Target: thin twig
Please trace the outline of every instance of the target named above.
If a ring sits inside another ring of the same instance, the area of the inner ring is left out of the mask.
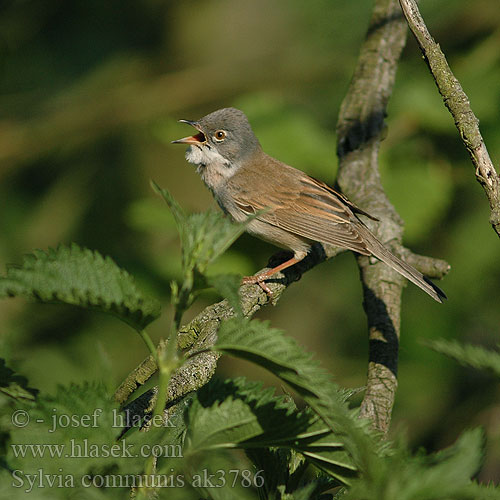
[[[444,102],[453,117],[461,138],[468,151],[475,169],[476,180],[482,185],[490,205],[490,222],[497,235],[500,236],[500,179],[491,160],[485,144],[479,129],[479,121],[472,110],[467,96],[448,65],[445,55],[430,34],[420,13],[416,0],[399,0],[408,24],[418,43]]]

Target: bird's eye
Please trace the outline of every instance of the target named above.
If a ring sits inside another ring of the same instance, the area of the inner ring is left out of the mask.
[[[226,137],[226,132],[223,130],[217,130],[214,135],[214,139],[219,142],[223,141]]]

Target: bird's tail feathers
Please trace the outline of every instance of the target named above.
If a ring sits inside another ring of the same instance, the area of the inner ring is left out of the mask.
[[[364,224],[362,229],[357,228],[362,235],[367,245],[367,249],[376,257],[419,287],[435,300],[441,303],[447,298],[444,292],[428,278],[412,266],[395,256],[376,239]]]

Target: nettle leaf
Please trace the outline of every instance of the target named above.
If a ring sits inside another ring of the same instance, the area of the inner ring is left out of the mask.
[[[345,496],[346,500],[363,498],[377,500],[384,497],[386,492],[391,491],[391,497],[400,500],[437,499],[460,499],[477,500],[488,496],[468,494],[467,490],[473,491],[471,478],[479,468],[483,457],[484,441],[483,431],[478,428],[464,432],[452,446],[434,454],[426,455],[420,453],[411,457],[406,449],[393,450],[392,456],[388,456],[385,461],[379,463],[380,467],[375,473],[358,479],[354,481],[352,487]]]
[[[268,322],[253,321],[244,321],[233,319],[223,323],[218,333],[218,340],[214,348],[219,351],[235,355],[256,363],[268,369],[292,386],[305,399],[319,399],[328,394],[333,394],[340,405],[347,410],[345,403],[346,395],[333,381],[331,375],[320,367],[317,361],[313,360],[311,355],[304,352],[293,339],[284,335],[282,331],[270,327]]]
[[[260,498],[257,494],[255,488],[263,481],[262,472],[249,465],[247,461],[235,454],[230,454],[222,451],[218,451],[190,457],[189,465],[184,470],[185,486],[177,489],[183,494],[181,500],[256,500]],[[174,488],[163,488],[159,490],[160,499],[170,500]],[[196,491],[195,495],[191,494],[191,487]],[[172,468],[166,474],[172,475]]]
[[[331,496],[322,496],[322,493],[339,485],[338,481],[309,467],[309,463],[303,455],[292,450],[281,448],[254,448],[246,450],[246,454],[252,461],[257,470],[262,470],[261,475],[263,479],[259,498],[287,499],[306,498],[312,500],[330,500]]]
[[[357,418],[357,412],[349,409],[345,401],[348,394],[339,389],[332,379],[330,374],[323,369],[290,338],[283,335],[281,331],[271,328],[268,323],[263,323],[256,320],[248,321],[233,319],[222,323],[214,350],[237,356],[257,364],[269,370],[296,390],[321,418],[326,426],[340,441],[349,455],[336,457],[336,449],[324,462],[326,471],[348,484],[354,468],[364,472],[376,466],[385,447],[374,437],[374,432],[369,430],[367,422]],[[336,463],[343,464],[344,475],[338,473]]]
[[[348,481],[357,475],[357,469],[354,465],[352,459],[346,451],[343,437],[335,434],[331,430],[319,417],[304,433],[298,435],[297,438],[293,444],[293,448],[303,454],[308,460],[333,477],[344,483],[350,482]]]
[[[463,365],[470,366],[479,369],[484,369],[492,371],[495,375],[500,376],[500,353],[490,350],[484,349],[483,347],[470,345],[464,345],[454,340],[450,341],[442,339],[431,341],[426,341],[424,344],[435,351],[454,359]]]
[[[220,212],[210,211],[196,214],[186,215],[180,206],[169,192],[152,182],[153,189],[163,197],[172,212],[177,225],[181,241],[183,256],[183,264],[184,270],[196,269],[199,273],[204,274],[208,266],[218,257],[227,250],[230,246],[244,231],[251,217],[244,223],[234,223]]]
[[[160,315],[161,306],[157,300],[146,295],[138,289],[132,276],[116,265],[111,258],[102,256],[97,252],[72,244],[71,247],[61,245],[56,249],[50,249],[46,252],[39,250],[25,257],[22,266],[9,266],[5,276],[0,278],[0,297],[20,296],[35,299],[42,302],[63,303],[94,309],[113,314],[133,327],[140,330]]]
[[[17,374],[7,366],[4,359],[0,357],[0,392],[16,400],[23,401],[34,401],[39,390],[29,387],[27,378],[18,374]]]
[[[299,412],[292,400],[287,397],[275,397],[273,388],[262,389],[262,384],[239,379],[225,381],[224,384],[212,382],[198,391],[197,399],[190,408],[187,439],[189,453],[198,453],[203,450],[225,448],[241,448],[253,450],[271,447],[285,448],[300,452],[316,465],[341,482],[345,482],[357,472],[344,448],[343,441],[333,434],[329,427],[310,409]]]
[[[243,377],[223,382],[211,382],[198,391],[197,398],[189,409],[189,417],[188,432],[186,440],[192,453],[207,449],[269,446],[283,442],[287,444],[307,429],[315,418],[314,414],[299,413],[293,403],[284,397],[275,397],[273,388],[263,389],[261,383],[247,382]]]
[[[138,452],[137,441],[132,446],[130,440],[116,441],[121,429],[121,419],[117,403],[115,403],[103,384],[87,384],[80,386],[73,384],[67,387],[59,386],[54,396],[40,395],[35,406],[26,407],[26,413],[29,417],[24,427],[9,424],[10,437],[6,460],[11,470],[17,469],[26,474],[36,474],[43,464],[44,474],[60,474],[61,469],[67,474],[73,475],[76,483],[81,484],[79,480],[84,474],[103,474],[112,470],[135,474],[142,472],[145,459]]]

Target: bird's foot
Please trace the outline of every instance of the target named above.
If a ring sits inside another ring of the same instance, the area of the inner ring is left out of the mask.
[[[273,296],[273,292],[265,282],[265,281],[270,276],[266,273],[262,273],[254,276],[247,276],[242,278],[242,284],[255,284],[259,285],[261,289],[265,292],[269,299],[272,300]]]

